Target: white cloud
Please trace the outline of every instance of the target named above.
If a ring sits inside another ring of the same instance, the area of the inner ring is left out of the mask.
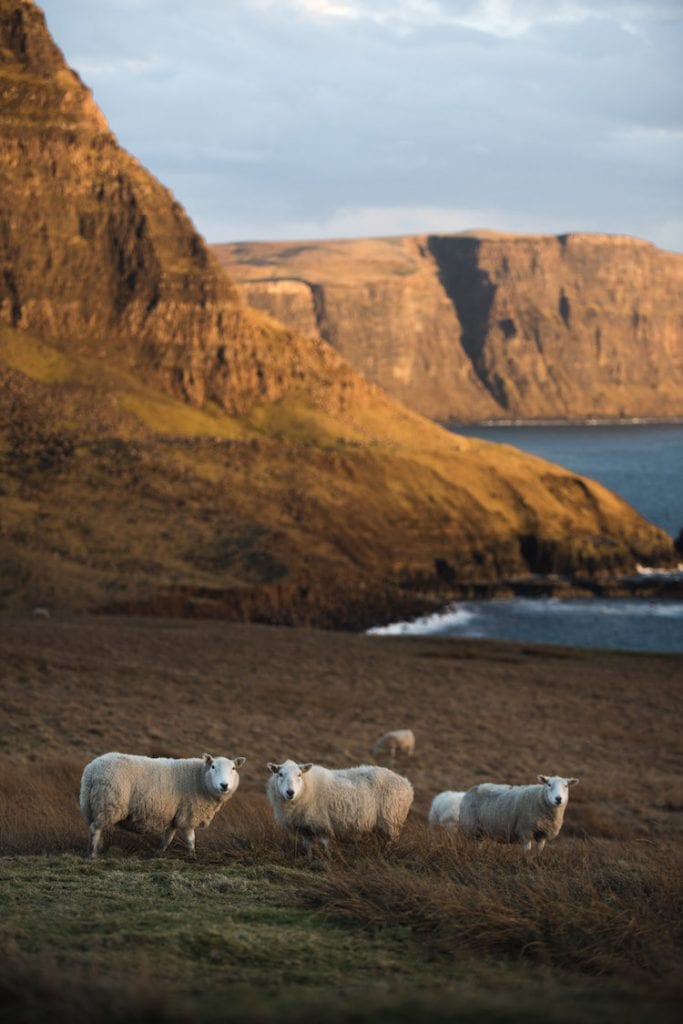
[[[446,27],[467,29],[502,38],[514,38],[524,36],[533,29],[549,25],[575,25],[594,19],[612,20],[624,31],[637,32],[639,24],[657,18],[681,18],[681,9],[678,0],[603,0],[602,4],[583,0],[458,0],[287,0],[299,14],[319,19],[363,20],[403,32],[423,28]],[[279,0],[261,0],[262,6],[277,4]]]
[[[261,232],[253,233],[253,220],[251,233],[240,234],[240,224],[221,225],[225,235],[219,239],[216,233],[217,224],[213,223],[207,233],[214,241],[239,240],[275,239],[284,240],[330,238],[379,237],[433,233],[453,233],[470,230],[487,230],[536,233],[557,233],[568,229],[565,224],[550,224],[547,218],[527,213],[516,213],[494,208],[457,208],[433,206],[369,206],[343,207],[326,217],[284,221],[279,224],[275,237],[272,224],[265,223]]]
[[[614,131],[614,137],[619,140],[639,146],[675,143],[683,142],[683,128],[674,128],[658,125],[634,125]]]
[[[359,14],[357,6],[351,3],[343,2],[335,2],[335,0],[292,0],[294,7],[301,11],[302,13],[321,18],[357,18]]]
[[[96,58],[80,57],[76,54],[71,59],[70,63],[78,72],[82,79],[95,79],[103,77],[113,77],[117,78],[123,75],[142,76],[155,72],[163,66],[163,62],[157,57],[140,58],[113,57],[100,59]]]

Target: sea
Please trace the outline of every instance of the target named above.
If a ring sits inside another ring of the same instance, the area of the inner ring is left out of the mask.
[[[526,643],[557,644],[591,648],[659,652],[683,652],[683,601],[668,599],[606,599],[594,597],[582,599],[516,598],[455,602],[436,615],[370,629],[372,635],[422,635],[502,639]],[[627,500],[643,516],[676,537],[683,528],[683,423],[650,423],[626,421],[617,423],[474,425],[447,424],[452,432],[510,445],[597,480]],[[659,567],[642,567],[646,573]]]

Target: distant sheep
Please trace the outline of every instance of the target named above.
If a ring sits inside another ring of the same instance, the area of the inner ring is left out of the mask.
[[[277,823],[304,837],[307,847],[313,838],[325,848],[330,840],[376,832],[390,841],[398,838],[413,800],[413,787],[408,780],[384,767],[364,765],[350,768],[332,770],[310,763],[300,765],[291,759],[281,764],[268,763],[271,774],[266,789]]]
[[[377,740],[372,749],[372,753],[376,755],[385,753],[389,754],[393,761],[397,754],[408,756],[412,756],[415,748],[415,737],[413,731],[409,729],[392,730],[384,734]]]
[[[133,831],[163,832],[161,852],[166,850],[178,831],[191,854],[195,853],[195,828],[209,825],[217,812],[234,794],[239,784],[238,769],[244,764],[245,758],[212,757],[205,753],[202,758],[179,759],[150,757],[110,752],[96,758],[85,767],[81,780],[80,808],[89,830],[89,855],[94,859],[102,850],[102,831],[117,825]]]
[[[521,842],[525,854],[529,853],[535,841],[538,854],[542,851],[547,840],[554,839],[560,832],[568,799],[569,786],[578,783],[578,779],[539,775],[539,784],[516,786],[483,783],[466,791],[460,804],[459,823],[464,835],[473,838],[489,837],[502,842]]]
[[[429,825],[433,827],[440,826],[447,828],[457,828],[459,821],[460,805],[465,792],[455,791],[443,791],[435,796],[432,802],[428,818]]]

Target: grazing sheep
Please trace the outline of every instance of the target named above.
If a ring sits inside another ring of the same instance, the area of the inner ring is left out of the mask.
[[[413,756],[415,745],[415,737],[413,731],[409,729],[402,729],[388,732],[383,735],[377,740],[372,749],[372,754],[377,755],[383,753],[388,753],[393,761],[397,754],[409,756]]]
[[[89,855],[94,859],[101,851],[103,830],[117,825],[133,831],[163,831],[161,852],[166,850],[178,831],[189,851],[195,855],[195,828],[207,826],[224,803],[232,797],[239,784],[238,769],[245,763],[245,758],[212,757],[205,753],[202,758],[179,759],[150,757],[110,752],[96,758],[85,767],[81,780],[80,808],[89,830]]]
[[[542,851],[547,840],[554,839],[560,832],[568,799],[568,788],[579,781],[578,779],[539,775],[539,784],[515,786],[484,783],[471,788],[464,794],[460,806],[459,823],[465,836],[472,838],[490,837],[502,842],[521,842],[525,854],[529,853],[535,840],[538,854]]]
[[[460,805],[465,792],[451,791],[443,791],[435,796],[431,805],[428,820],[430,827],[441,826],[447,828],[454,828],[459,824]]]
[[[291,759],[281,764],[268,763],[271,774],[266,789],[277,823],[301,835],[310,849],[310,839],[318,840],[325,849],[330,840],[375,832],[392,841],[398,838],[413,800],[413,787],[408,780],[384,767],[364,765],[350,768],[332,770],[310,763],[299,765]]]

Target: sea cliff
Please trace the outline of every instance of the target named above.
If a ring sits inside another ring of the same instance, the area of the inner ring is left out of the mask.
[[[683,416],[683,255],[663,251],[648,242],[628,237],[588,234],[530,236],[476,233],[301,243],[239,243],[212,247],[250,305],[268,311],[309,336],[325,338],[358,369],[419,412],[438,420],[673,418]]]

